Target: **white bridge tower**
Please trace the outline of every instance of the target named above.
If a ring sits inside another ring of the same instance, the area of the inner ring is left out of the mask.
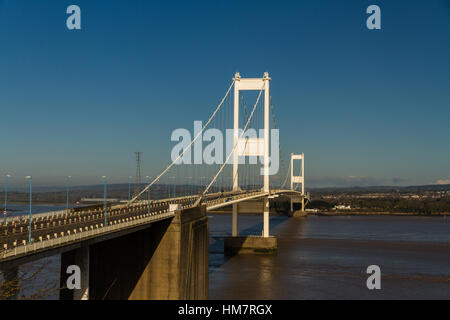
[[[269,195],[269,111],[270,89],[269,84],[271,79],[266,71],[263,78],[241,78],[239,73],[235,73],[234,82],[234,146],[237,146],[233,154],[233,190],[236,191],[240,190],[238,181],[239,181],[238,169],[239,165],[238,161],[240,156],[264,156],[264,184],[263,191]],[[264,138],[258,138],[254,139],[248,138],[243,138],[239,139],[239,91],[250,91],[248,90],[259,91],[264,90]],[[263,237],[269,237],[269,200],[268,196],[264,198],[264,218]],[[232,237],[238,236],[238,204],[233,204],[232,219]]]
[[[305,211],[305,187],[304,166],[305,158],[304,153],[303,153],[299,155],[295,155],[291,152],[291,161],[290,165],[291,169],[291,190],[294,190],[294,184],[301,184],[302,202],[302,211]],[[294,160],[301,160],[301,171],[299,175],[294,175]],[[291,197],[291,212],[293,212],[293,201]]]

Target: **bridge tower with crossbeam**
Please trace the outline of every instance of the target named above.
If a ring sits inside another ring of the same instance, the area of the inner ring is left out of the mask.
[[[291,190],[294,190],[295,184],[301,184],[301,192],[302,198],[301,196],[302,212],[306,211],[305,210],[305,187],[304,166],[305,158],[304,153],[300,154],[295,154],[291,153],[290,173],[291,177],[291,184],[290,186]],[[297,175],[295,175],[294,164],[295,159],[296,160],[301,160],[301,164],[300,173]],[[291,197],[291,212],[293,212],[293,200]]]
[[[234,147],[233,158],[233,191],[239,191],[239,157],[245,157],[256,156],[263,157],[264,161],[263,166],[264,181],[263,188],[263,192],[269,193],[269,135],[269,121],[270,83],[271,79],[267,71],[262,78],[241,78],[240,74],[236,72],[234,80]],[[239,134],[239,95],[240,91],[264,91],[264,138],[242,138]],[[263,207],[264,207],[263,218],[263,237],[269,237],[269,198],[265,196]],[[233,204],[232,209],[232,237],[238,236],[238,204]]]

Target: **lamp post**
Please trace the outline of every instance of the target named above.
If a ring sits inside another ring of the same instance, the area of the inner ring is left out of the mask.
[[[132,200],[131,199],[131,181],[132,177],[130,175],[128,178],[128,201]]]
[[[104,201],[105,213],[104,211],[105,219],[105,228],[107,225],[107,178],[106,176],[102,176],[104,183]]]
[[[193,197],[192,199],[193,193],[193,184],[192,177],[187,177],[189,182],[189,193],[190,203],[192,207],[193,201]]]
[[[174,179],[173,190],[173,200],[174,198],[174,201],[177,196],[177,192],[175,184],[176,180],[176,178],[174,177],[169,177],[169,190],[173,187],[171,186],[170,185],[170,180]],[[169,199],[170,197],[170,192],[169,194]]]
[[[69,196],[70,182],[71,176],[68,176],[66,179],[66,213],[68,213],[69,207]]]
[[[176,177],[172,177],[174,180],[174,201],[176,198],[176,185],[177,181]]]
[[[4,219],[4,223],[6,223],[7,215],[7,201],[8,185],[8,178],[12,176],[8,174],[6,174],[5,191],[5,196],[4,213],[3,211]]]
[[[203,179],[206,177],[200,177],[200,184],[201,190],[204,190],[203,181]]]
[[[168,191],[168,197],[170,200],[171,196],[171,190],[170,181],[170,177],[168,177],[167,182],[166,188]]]
[[[31,243],[31,236],[32,218],[32,176],[26,176],[26,179],[29,179],[30,182],[29,187],[29,224],[29,237],[28,242]]]
[[[150,216],[150,188],[148,188],[148,213]],[[151,182],[151,178],[148,176],[145,177],[148,179],[148,183],[150,184]]]

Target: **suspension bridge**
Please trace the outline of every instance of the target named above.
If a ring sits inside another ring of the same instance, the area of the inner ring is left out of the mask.
[[[0,270],[4,270],[6,278],[15,278],[19,265],[56,254],[61,254],[61,285],[65,285],[67,266],[77,264],[82,270],[82,288],[78,290],[62,290],[60,296],[71,299],[126,298],[133,299],[196,299],[207,298],[208,252],[208,233],[207,212],[231,207],[232,225],[229,246],[269,246],[276,249],[276,239],[270,236],[270,202],[282,195],[290,200],[290,211],[294,211],[293,202],[301,203],[302,212],[308,199],[305,193],[304,154],[290,154],[289,168],[286,167],[279,145],[275,111],[270,94],[270,78],[267,72],[262,78],[241,78],[240,74],[236,73],[229,88],[206,122],[195,130],[192,138],[181,140],[171,162],[143,188],[125,203],[115,204],[105,202],[103,206],[73,208],[57,212],[42,213],[38,215],[7,217],[0,225]],[[250,242],[239,236],[238,220],[242,203],[261,203],[263,226],[261,234],[251,238]],[[246,91],[256,92],[256,101],[250,109],[247,105]],[[230,131],[226,149],[223,143],[223,132]],[[296,159],[301,161],[300,170],[294,170]],[[203,149],[203,142],[210,143]],[[107,265],[109,272],[103,272]]]

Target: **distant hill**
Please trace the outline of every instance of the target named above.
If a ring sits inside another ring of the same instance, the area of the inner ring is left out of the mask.
[[[408,193],[412,192],[435,191],[450,191],[450,183],[445,185],[431,185],[409,186],[381,186],[359,187],[338,187],[316,188],[309,188],[309,191],[313,192],[326,193],[334,192],[345,193],[364,193],[371,192],[375,193],[382,192],[391,192]]]
[[[450,184],[444,185],[430,185],[408,186],[375,186],[353,187],[326,187],[306,188],[312,192],[322,192],[326,193],[331,192],[346,192],[355,193],[378,192],[409,192],[432,191],[450,191]],[[66,186],[33,186],[33,192],[45,193],[46,192],[66,192]],[[103,192],[103,184],[96,185],[91,185],[71,186],[70,191],[99,191]],[[128,190],[128,183],[122,183],[120,184],[108,184],[107,188],[109,191]],[[22,193],[28,193],[28,188],[21,188],[20,190],[16,189],[14,191]],[[133,191],[136,187],[135,184],[131,184],[131,188]],[[165,188],[165,185],[155,185],[155,187],[161,187]],[[140,189],[146,186],[146,184],[140,184]]]

